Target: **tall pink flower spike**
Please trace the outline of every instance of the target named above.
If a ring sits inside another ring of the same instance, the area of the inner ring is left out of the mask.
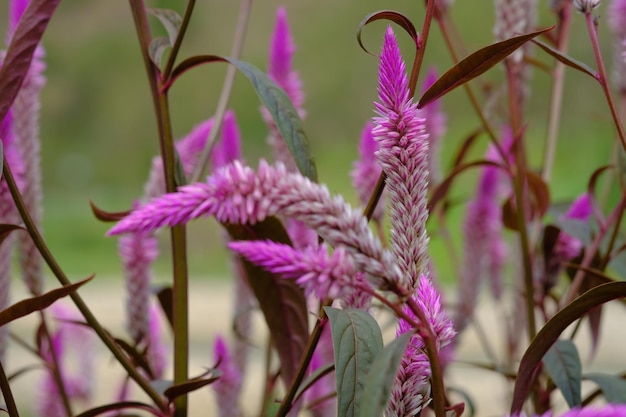
[[[36,225],[41,226],[43,214],[42,203],[40,148],[40,93],[46,81],[43,73],[46,67],[44,60],[45,54],[42,46],[38,44],[29,71],[12,106],[13,112],[13,127],[16,137],[16,143],[22,158],[24,166],[24,183],[21,189],[24,201]],[[24,280],[31,293],[38,294],[42,292],[44,279],[42,265],[43,260],[29,235],[21,232],[18,236],[21,269]],[[30,0],[11,0],[9,4],[10,10],[9,35],[10,39]]]

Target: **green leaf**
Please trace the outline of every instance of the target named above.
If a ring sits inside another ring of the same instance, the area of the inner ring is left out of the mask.
[[[581,364],[577,349],[575,345],[570,339],[557,341],[548,351],[543,358],[544,366],[548,374],[552,379],[563,395],[570,408],[580,406],[582,401],[581,394],[581,387],[582,371]]]
[[[536,375],[537,367],[550,347],[555,343],[561,333],[572,323],[584,315],[593,308],[615,299],[626,297],[626,282],[611,282],[594,287],[574,300],[551,318],[537,334],[528,347],[521,360],[514,389],[514,394],[511,409],[511,414],[519,413],[532,387],[532,382]]]
[[[601,373],[591,373],[584,375],[584,379],[593,381],[599,386],[602,391],[607,402],[619,404],[626,404],[626,381],[618,376]]]
[[[338,416],[345,417],[354,417],[359,416],[365,381],[376,356],[383,350],[383,341],[379,325],[371,315],[361,310],[353,309],[341,310],[326,306],[324,309],[330,321],[335,360],[335,368],[337,392]]]
[[[94,277],[92,276],[75,283],[55,289],[41,295],[29,298],[18,302],[8,307],[0,312],[0,327],[3,326],[12,321],[32,313],[46,308],[59,299],[64,297],[76,291],[81,286],[91,280]]]
[[[367,15],[359,24],[357,30],[357,40],[360,47],[369,54],[374,55],[367,50],[363,44],[361,38],[364,27],[370,23],[379,20],[388,20],[397,24],[405,30],[412,38],[416,47],[419,43],[419,36],[417,31],[410,19],[398,12],[391,10],[380,10]]]
[[[249,80],[262,102],[269,111],[281,135],[285,141],[293,157],[300,172],[313,181],[317,181],[317,169],[310,150],[308,139],[304,131],[302,121],[287,94],[264,73],[256,67],[251,64],[232,58],[213,55],[203,55],[189,58],[178,65],[174,70],[170,78],[164,85],[165,90],[169,89],[175,80],[186,71],[199,65],[216,62],[228,62],[237,67]]]
[[[401,359],[412,336],[412,333],[405,333],[396,339],[383,349],[376,357],[368,373],[361,402],[360,417],[380,417],[387,406],[389,396],[396,378]]]
[[[36,46],[38,45],[52,15],[60,2],[60,0],[31,0],[17,26],[6,54],[0,72],[0,122],[4,119],[16,96],[29,69]]]
[[[175,11],[170,9],[154,8],[148,8],[147,11],[158,19],[162,24],[166,30],[168,34],[169,42],[169,46],[175,45],[174,44],[177,36],[180,29],[182,23],[182,19],[180,15]]]
[[[287,386],[296,373],[301,357],[304,353],[309,336],[308,329],[308,316],[305,296],[303,291],[294,281],[280,278],[241,258],[249,285],[258,301],[271,335],[272,342],[276,349],[281,363],[281,374]],[[281,243],[291,243],[287,234],[281,223],[275,217],[270,217],[261,222],[254,225],[224,225],[231,236],[235,240],[260,240],[267,239]]]
[[[441,76],[423,95],[418,104],[418,108],[422,108],[429,103],[435,100],[459,86],[477,77],[482,74],[512,53],[533,38],[552,29],[552,27],[533,32],[508,39],[485,47],[475,52],[458,63]]]
[[[564,64],[585,74],[589,75],[597,81],[598,81],[598,76],[597,72],[582,62],[568,56],[564,54],[557,49],[549,45],[537,40],[533,39],[532,42],[534,43],[546,52]]]
[[[171,47],[169,39],[165,37],[158,37],[151,40],[148,50],[149,56],[151,60],[155,65],[155,66],[160,67],[163,55],[166,50]]]

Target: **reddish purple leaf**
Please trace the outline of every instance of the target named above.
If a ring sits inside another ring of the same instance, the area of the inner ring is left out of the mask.
[[[0,120],[3,120],[18,93],[24,79],[29,69],[36,46],[38,45],[52,15],[61,0],[31,0],[22,17],[13,35],[0,72]]]
[[[537,40],[533,39],[532,42],[534,43],[546,52],[564,64],[572,68],[589,75],[597,81],[599,80],[597,72],[595,71],[587,65],[579,61],[564,54],[560,51],[554,47]]]
[[[179,384],[173,385],[168,388],[164,391],[164,395],[167,397],[169,402],[171,403],[177,398],[184,395],[197,390],[210,384],[218,380],[222,373],[218,370],[211,370],[206,374],[210,373],[212,375],[208,378],[201,377],[192,379]]]
[[[97,207],[93,201],[89,200],[90,206],[95,217],[99,220],[105,222],[117,222],[127,216],[131,211],[113,212],[109,212],[104,210]]]
[[[398,12],[390,10],[381,10],[367,15],[360,23],[357,30],[357,40],[360,47],[368,54],[375,55],[368,51],[363,44],[361,38],[364,27],[370,23],[379,20],[388,20],[397,24],[405,30],[412,38],[417,48],[419,45],[419,36],[417,31],[410,19]]]
[[[0,224],[0,244],[6,239],[11,232],[18,229],[25,230],[27,230],[22,227],[17,225],[11,224]]]
[[[459,86],[479,76],[495,65],[530,40],[539,35],[553,29],[553,27],[551,27],[515,37],[490,45],[475,52],[455,65],[438,79],[423,95],[418,104],[418,108],[422,108],[429,103],[435,100]]]
[[[136,409],[146,411],[153,415],[158,417],[162,417],[163,413],[148,404],[143,403],[134,401],[122,401],[93,408],[89,410],[82,412],[75,417],[93,417],[114,411],[129,409]]]
[[[64,297],[74,292],[80,287],[92,279],[93,275],[90,277],[78,282],[52,290],[44,294],[23,300],[16,303],[1,311],[0,312],[0,327],[12,321],[37,311],[43,310],[59,299]]]

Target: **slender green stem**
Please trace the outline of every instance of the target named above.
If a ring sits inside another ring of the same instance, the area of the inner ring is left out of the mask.
[[[548,182],[551,176],[554,162],[556,147],[561,119],[565,74],[566,67],[564,63],[557,61],[553,71],[553,78],[554,82],[552,86],[550,108],[548,123],[548,129],[545,147],[542,174],[544,181]],[[561,22],[559,29],[557,49],[566,54],[569,43],[571,23],[572,6],[572,2],[564,2],[560,15]]]
[[[597,29],[591,12],[586,12],[585,18],[589,35],[594,53],[594,55],[598,69],[599,81],[606,98],[620,141],[624,151],[626,151],[626,135],[615,106],[609,87],[605,66],[602,57],[597,33]]]
[[[181,25],[176,37],[175,42],[171,49],[165,66],[162,75],[163,79],[167,80],[170,76],[183,40],[185,35],[195,6],[196,0],[188,0],[186,8],[182,20]]]
[[[9,382],[1,362],[0,360],[0,391],[4,398],[9,416],[12,417],[19,417],[19,413],[13,396]]]
[[[117,345],[109,333],[102,327],[79,294],[75,292],[70,294],[70,297],[85,319],[87,323],[96,333],[129,375],[152,400],[161,410],[167,412],[168,408],[160,394],[154,389],[148,380],[139,373],[133,364]],[[5,179],[13,200],[20,215],[31,238],[49,267],[61,284],[65,286],[72,284],[65,274],[50,251],[42,237],[25,205],[21,194],[16,184],[10,167],[5,157],[3,163],[3,175]]]
[[[296,395],[298,389],[305,375],[316,347],[320,338],[327,321],[323,307],[328,306],[332,304],[332,300],[326,300],[320,309],[319,315],[312,332],[308,340],[304,355],[301,358],[296,374],[290,383],[285,396],[275,417],[285,417],[292,406],[292,402]]]
[[[199,158],[198,162],[191,178],[190,182],[195,182],[199,181],[208,164],[212,149],[220,132],[225,112],[231,95],[235,77],[237,70],[233,65],[229,65],[226,74],[218,102],[214,118],[213,125],[208,137],[207,142]],[[230,56],[239,60],[242,52],[252,6],[252,0],[242,0],[241,2],[237,25]]]

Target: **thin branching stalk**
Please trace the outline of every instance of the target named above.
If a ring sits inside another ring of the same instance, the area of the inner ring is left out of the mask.
[[[190,21],[195,6],[196,0],[188,0],[186,8],[182,20],[181,25],[176,37],[174,44],[171,49],[167,60],[166,64],[162,73],[162,78],[167,79],[169,78],[174,67],[175,62]]]
[[[235,77],[237,70],[233,65],[229,65],[227,70],[214,117],[214,122],[205,146],[202,152],[190,181],[193,183],[199,181],[208,164],[211,152],[220,132],[224,117],[232,91]],[[230,56],[235,59],[239,59],[242,52],[252,6],[252,0],[242,0],[239,13],[237,25]]]
[[[77,292],[70,293],[70,297],[85,319],[88,325],[93,329],[127,373],[152,400],[157,407],[164,412],[168,412],[168,407],[159,393],[155,390],[147,379],[139,373],[135,366],[121,350],[107,331],[102,327],[84,301]],[[20,192],[16,184],[10,166],[5,157],[3,161],[3,175],[19,213],[30,236],[40,252],[43,258],[59,282],[64,286],[71,285],[70,281],[65,274],[50,251],[33,221],[25,205]]]
[[[10,385],[3,367],[0,360],[0,391],[4,398],[9,416],[12,417],[19,417],[19,413],[11,390]]]
[[[597,31],[597,27],[594,21],[591,11],[585,13],[585,19],[595,58],[598,69],[598,80],[605,96],[622,146],[624,151],[626,151],[626,136],[610,91],[605,67],[600,48]]]

